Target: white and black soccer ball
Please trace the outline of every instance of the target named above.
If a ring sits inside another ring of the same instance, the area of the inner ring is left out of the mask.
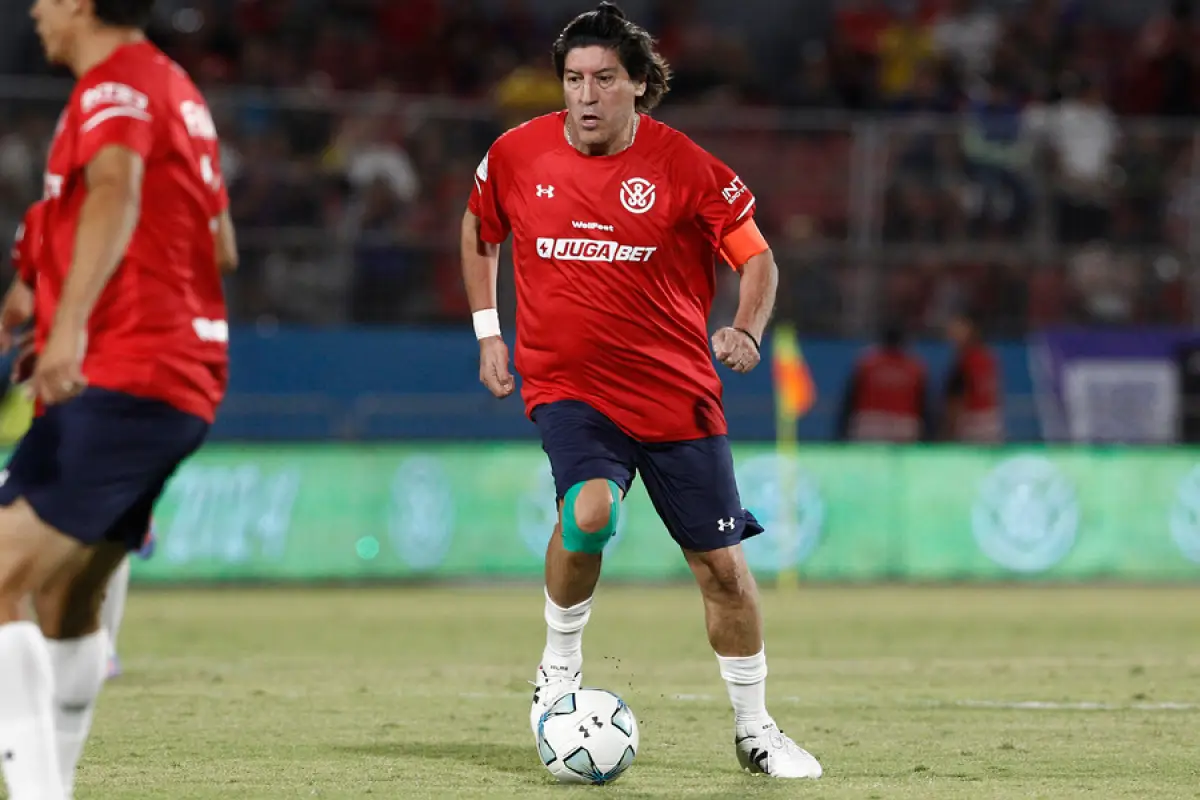
[[[544,765],[561,783],[604,784],[613,782],[630,767],[636,756],[639,743],[639,731],[634,714],[619,696],[605,690],[584,688],[561,697],[545,712],[538,723],[537,748]]]

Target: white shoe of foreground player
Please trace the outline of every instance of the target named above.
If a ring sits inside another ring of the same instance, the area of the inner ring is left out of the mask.
[[[543,714],[562,696],[579,689],[581,684],[581,666],[577,664],[545,664],[538,667],[535,681],[531,682],[534,687],[530,718],[531,728],[536,738],[538,725]]]
[[[798,779],[819,779],[823,772],[821,765],[814,757],[781,731],[774,722],[770,720],[767,724],[737,725],[735,736],[735,745],[740,766],[753,774],[765,774],[775,778]]]

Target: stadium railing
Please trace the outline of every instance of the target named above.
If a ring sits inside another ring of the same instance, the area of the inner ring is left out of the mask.
[[[1120,324],[1195,322],[1200,231],[1200,133],[1186,125],[1162,120],[1117,120],[1111,145],[1102,123],[1059,150],[1053,112],[1024,114],[1016,141],[1004,139],[1011,118],[925,115],[859,115],[767,109],[679,108],[668,105],[658,114],[732,165],[759,198],[757,213],[783,268],[779,310],[805,333],[848,337],[872,334],[884,318],[898,318],[916,332],[935,332],[950,307],[974,305],[993,335],[1014,336],[1044,324],[1074,321]],[[457,280],[457,227],[473,169],[492,140],[515,120],[482,103],[388,95],[329,95],[303,91],[221,90],[209,96],[225,143],[225,165],[241,236],[244,269],[229,284],[234,320],[314,324],[359,323],[432,324],[463,320],[467,311]],[[0,91],[0,222],[8,233],[40,189],[42,156],[69,87],[60,81],[2,79]],[[1083,180],[1064,175],[1062,152],[1083,166]],[[726,276],[721,303],[733,303],[734,281]]]

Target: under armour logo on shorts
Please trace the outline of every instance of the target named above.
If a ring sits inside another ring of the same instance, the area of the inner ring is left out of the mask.
[[[734,530],[735,524],[735,517],[730,517],[727,519],[718,519],[718,530],[722,532]]]

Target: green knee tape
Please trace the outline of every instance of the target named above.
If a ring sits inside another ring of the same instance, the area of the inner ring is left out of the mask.
[[[621,489],[615,481],[607,480],[611,493],[611,498],[608,521],[604,527],[594,533],[580,530],[575,517],[575,503],[585,482],[577,483],[569,489],[564,498],[562,513],[562,539],[564,549],[570,552],[597,554],[601,553],[609,540],[616,532],[619,520]]]

